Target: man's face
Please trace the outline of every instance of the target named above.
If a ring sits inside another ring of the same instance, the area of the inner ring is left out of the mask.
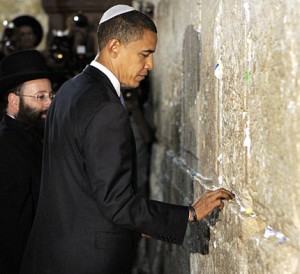
[[[149,70],[152,70],[153,66],[153,53],[155,52],[157,41],[157,34],[149,30],[145,30],[142,40],[134,41],[125,45],[121,45],[120,51],[118,57],[118,62],[119,62],[117,74],[120,81],[122,87],[129,87],[134,88],[138,87],[141,81],[144,80],[147,75]]]
[[[34,80],[25,82],[19,96],[19,110],[16,116],[16,119],[30,124],[39,127],[43,127],[46,118],[46,114],[52,100],[48,96],[52,94],[51,82],[47,79],[38,79]],[[41,100],[35,97],[30,96],[40,96],[44,94],[44,100]]]
[[[24,26],[20,26],[18,29],[20,40],[19,39],[20,46],[19,44],[20,49],[33,49],[36,42],[36,37],[34,32],[31,26],[25,25]]]

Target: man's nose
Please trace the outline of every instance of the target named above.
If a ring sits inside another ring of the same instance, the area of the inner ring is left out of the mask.
[[[154,66],[153,58],[152,54],[148,56],[146,61],[145,68],[148,70],[152,70]]]

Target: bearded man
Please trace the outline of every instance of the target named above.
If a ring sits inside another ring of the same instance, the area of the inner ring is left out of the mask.
[[[0,125],[0,243],[0,273],[18,273],[25,246],[33,221],[38,200],[42,161],[43,139],[43,132],[46,115],[49,106],[54,96],[52,89],[50,80],[54,75],[49,73],[44,59],[38,51],[34,50],[27,50],[14,53],[1,60],[0,67],[0,99],[2,118]]]

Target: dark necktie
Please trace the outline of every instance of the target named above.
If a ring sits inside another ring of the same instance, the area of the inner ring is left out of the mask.
[[[123,106],[126,107],[124,98],[122,94],[122,91],[120,94],[120,100]]]

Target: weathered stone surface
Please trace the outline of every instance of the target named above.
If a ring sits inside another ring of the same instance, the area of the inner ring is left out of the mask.
[[[190,268],[184,270],[174,261],[174,269],[181,269],[177,273],[300,273],[300,198],[300,125],[300,97],[299,92],[300,34],[299,29],[300,1],[275,0],[271,2],[242,0],[223,1],[153,0],[155,7],[154,16],[159,32],[159,41],[155,58],[155,68],[152,73],[158,143],[160,147],[165,148],[164,156],[160,154],[160,161],[170,163],[161,171],[169,177],[169,183],[162,186],[172,202],[181,203],[200,196],[207,189],[218,187],[227,187],[236,193],[237,200],[226,204],[225,208],[220,214],[218,223],[210,228],[209,252],[206,256],[196,251],[196,244],[190,245]],[[183,182],[190,183],[190,179],[184,179],[184,170],[174,171],[169,169],[179,167],[170,161],[170,157],[184,164],[186,173],[192,177],[193,187],[189,189]],[[269,226],[289,240],[279,243],[276,237],[265,237]],[[180,248],[170,248],[165,250],[165,257],[174,256],[182,261]],[[200,242],[199,234],[195,236],[197,229],[189,228],[186,243],[194,240]],[[181,183],[174,179],[174,174],[181,179]],[[160,184],[152,180],[151,185]]]

